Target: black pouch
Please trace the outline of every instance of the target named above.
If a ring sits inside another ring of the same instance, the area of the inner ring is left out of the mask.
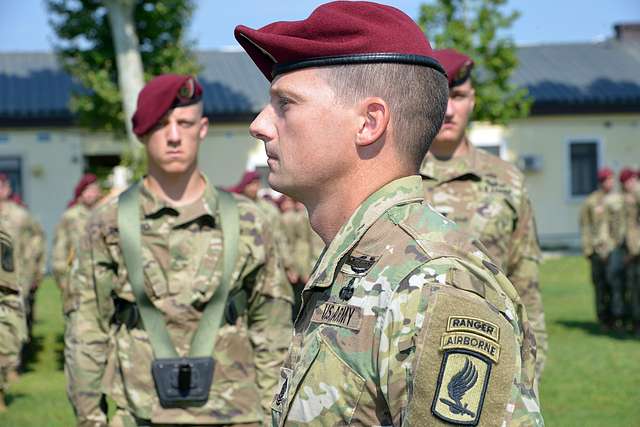
[[[152,373],[160,403],[163,408],[178,408],[202,406],[207,402],[212,381],[215,362],[212,357],[200,357],[198,358],[167,358],[154,360],[152,364]]]

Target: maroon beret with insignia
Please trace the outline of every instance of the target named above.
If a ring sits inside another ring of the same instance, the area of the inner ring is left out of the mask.
[[[469,77],[474,64],[473,60],[467,56],[454,49],[443,49],[439,50],[434,50],[434,56],[444,68],[447,74],[450,88],[464,83]]]
[[[408,16],[396,8],[371,2],[359,1],[336,1],[322,5],[315,9],[307,19],[299,21],[283,21],[273,23],[256,30],[240,25],[235,28],[234,36],[269,81],[279,74],[310,67],[352,64],[377,63],[400,63],[421,65],[435,69],[444,74],[444,70],[433,57],[430,43],[418,25]]]
[[[195,78],[187,75],[165,74],[156,77],[146,84],[139,94],[137,102],[137,108],[132,118],[133,132],[139,137],[150,131],[155,125],[166,113],[169,109],[190,105],[199,102],[202,97],[202,88]]]

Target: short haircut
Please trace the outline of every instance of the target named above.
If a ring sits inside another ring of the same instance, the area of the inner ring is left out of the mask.
[[[344,105],[350,105],[367,97],[374,96],[384,99],[389,105],[392,125],[395,130],[394,136],[399,154],[404,157],[418,168],[442,125],[447,106],[449,92],[447,78],[439,72],[425,66],[393,63],[366,64],[331,66],[322,68],[323,76],[334,92],[338,101]]]

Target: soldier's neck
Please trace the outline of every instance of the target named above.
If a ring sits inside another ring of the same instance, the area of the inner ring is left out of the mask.
[[[198,168],[195,165],[186,172],[177,174],[168,174],[150,167],[149,172],[144,181],[145,187],[156,196],[177,207],[188,205],[194,202],[202,196],[206,187],[206,183]]]
[[[448,160],[452,158],[460,157],[466,155],[469,151],[469,142],[464,134],[463,136],[458,142],[446,141],[434,141],[429,150],[431,154],[439,160]]]

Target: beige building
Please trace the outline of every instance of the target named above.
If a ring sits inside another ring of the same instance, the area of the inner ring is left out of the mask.
[[[545,246],[576,246],[579,242],[577,218],[580,205],[586,195],[595,188],[597,169],[606,165],[618,171],[624,166],[640,167],[640,41],[637,36],[640,25],[617,26],[616,38],[602,42],[531,46],[519,48],[520,66],[513,78],[515,84],[528,88],[535,101],[531,116],[513,123],[507,128],[478,123],[472,124],[471,137],[473,142],[519,165],[525,173],[536,213],[541,243]],[[72,195],[73,187],[84,170],[102,171],[117,164],[124,145],[105,134],[93,133],[76,126],[68,108],[69,96],[75,85],[62,70],[51,53],[0,54],[0,171],[9,175],[16,190],[43,224],[49,237]],[[243,52],[199,52],[199,58],[204,70],[199,79],[205,90],[205,112],[211,120],[209,135],[201,149],[201,165],[215,184],[227,187],[237,182],[245,169],[265,166],[262,145],[248,135],[248,124],[268,99],[268,83]]]

